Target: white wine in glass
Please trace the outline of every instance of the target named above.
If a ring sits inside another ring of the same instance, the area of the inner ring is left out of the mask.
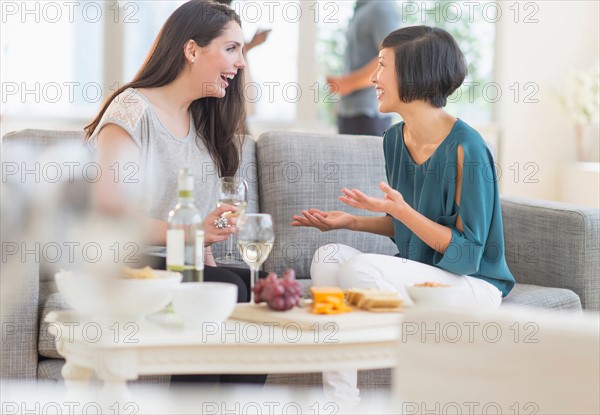
[[[271,214],[245,214],[238,219],[238,248],[243,259],[251,269],[250,288],[250,303],[254,302],[254,288],[258,280],[258,275],[259,269],[268,257],[273,247],[274,239],[275,239]]]
[[[264,242],[248,240],[238,240],[237,244],[240,251],[245,262],[250,266],[255,266],[259,269],[268,257],[273,247],[273,242]]]
[[[247,184],[245,180],[234,178],[236,177],[222,177],[219,182],[218,197],[217,206],[219,207],[224,204],[232,205],[238,208],[238,212],[225,212],[222,217],[238,217],[244,214],[247,206]],[[227,240],[227,248],[224,256],[215,259],[220,265],[231,265],[238,266],[244,263],[234,257],[233,237],[230,233]]]
[[[217,207],[219,207],[224,204],[228,205],[232,205],[236,207],[237,207],[238,211],[236,212],[226,212],[221,216],[228,217],[239,217],[239,216],[244,214],[247,206],[247,202],[233,199],[229,199],[231,200],[221,200],[217,203]]]

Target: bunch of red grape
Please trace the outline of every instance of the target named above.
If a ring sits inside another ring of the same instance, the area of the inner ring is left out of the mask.
[[[277,274],[273,272],[269,273],[267,277],[259,281],[254,288],[254,300],[257,304],[264,301],[272,309],[278,311],[285,311],[290,309],[299,304],[302,294],[302,289],[300,285],[296,280],[294,269],[288,269],[283,274],[282,278],[278,278]]]

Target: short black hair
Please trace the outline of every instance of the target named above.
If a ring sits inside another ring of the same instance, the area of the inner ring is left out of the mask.
[[[382,48],[393,48],[395,55],[396,74],[399,87],[399,98],[406,103],[416,100],[422,100],[428,102],[434,106],[440,108],[446,105],[447,99],[463,82],[467,74],[467,65],[466,60],[454,38],[446,30],[427,26],[412,26],[399,29],[387,35],[382,44]]]

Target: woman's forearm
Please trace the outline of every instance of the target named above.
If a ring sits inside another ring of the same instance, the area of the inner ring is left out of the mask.
[[[380,216],[376,217],[368,216],[354,216],[355,220],[351,230],[367,232],[371,233],[385,236],[389,237],[393,237],[394,233],[393,226],[393,221],[392,217],[388,216]]]
[[[400,214],[394,216],[399,220],[417,236],[430,247],[439,253],[444,254],[452,239],[452,232],[450,228],[440,224],[426,217],[412,208],[413,207],[406,206]]]
[[[167,223],[150,217],[145,216],[142,220],[142,224],[144,228],[146,233],[146,237],[145,239],[149,245],[159,245],[163,246],[166,245],[166,239]]]

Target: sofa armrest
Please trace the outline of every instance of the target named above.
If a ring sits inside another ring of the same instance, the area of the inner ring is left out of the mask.
[[[19,173],[3,176],[2,190],[10,210],[2,202],[2,242],[3,256],[0,286],[2,343],[0,347],[0,376],[7,378],[19,378],[36,379],[38,374],[38,352],[40,265],[38,238],[45,231],[40,228],[40,221],[32,218],[43,208],[34,206],[32,195],[38,193],[40,184],[38,176],[30,175],[24,180]],[[83,131],[56,131],[28,129],[9,133],[2,137],[2,145],[3,167],[9,163],[20,166],[24,163],[31,168],[31,163],[40,162],[40,154],[58,144],[65,143],[82,143]]]
[[[600,248],[600,210],[587,208],[555,202],[517,198],[504,196],[501,203],[504,229],[507,263],[518,283],[570,289],[579,295],[584,309],[600,311],[600,264],[598,260]]]
[[[38,354],[38,327],[39,309],[38,305],[39,297],[39,266],[37,262],[31,261],[8,261],[2,264],[2,276],[0,280],[1,306],[0,320],[2,333],[2,343],[0,349],[0,378],[16,378],[33,379],[37,378]]]

